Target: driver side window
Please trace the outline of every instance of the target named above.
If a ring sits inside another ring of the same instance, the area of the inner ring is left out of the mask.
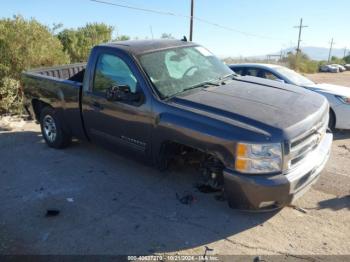
[[[137,81],[135,77],[126,63],[120,58],[114,55],[106,54],[102,54],[99,58],[97,62],[95,73],[93,88],[93,93],[105,93],[107,89],[117,85],[125,85],[129,86],[132,93],[136,92]]]

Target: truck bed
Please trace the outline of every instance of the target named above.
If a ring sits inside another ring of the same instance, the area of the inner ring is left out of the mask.
[[[25,84],[24,92],[25,96],[25,107],[30,109],[37,108],[36,101],[41,101],[55,108],[62,118],[67,130],[73,135],[80,138],[84,137],[84,134],[80,109],[80,100],[86,64],[80,63],[82,64],[73,64],[47,68],[41,68],[27,71],[23,73],[23,80]],[[39,120],[40,114],[29,110],[30,114]]]
[[[64,80],[82,83],[83,81],[85,71],[86,63],[80,63],[78,64],[73,64],[54,67],[46,68],[41,68],[33,70],[27,71],[26,74],[29,75],[34,76],[38,76],[40,77],[45,76],[49,78],[53,78],[57,80]]]

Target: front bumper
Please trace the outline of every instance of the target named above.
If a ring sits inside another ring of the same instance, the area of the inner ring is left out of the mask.
[[[329,158],[333,138],[332,134],[327,133],[316,149],[306,157],[300,165],[294,169],[285,173],[274,175],[244,175],[228,169],[224,169],[224,183],[225,193],[228,199],[229,204],[232,208],[247,209],[266,209],[284,206],[290,204],[295,200],[306,192],[310,188],[312,184],[316,182]]]

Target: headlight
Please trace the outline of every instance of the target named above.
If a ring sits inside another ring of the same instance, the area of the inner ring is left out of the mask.
[[[236,150],[236,156],[235,169],[241,173],[254,174],[260,174],[276,172],[280,172],[282,169],[282,148],[280,143],[268,144],[254,144],[238,143]]]
[[[335,96],[344,103],[350,105],[350,97],[340,96]]]

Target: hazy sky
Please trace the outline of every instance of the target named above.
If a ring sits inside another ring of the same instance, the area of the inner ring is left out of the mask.
[[[298,24],[301,16],[309,27],[304,29],[302,37],[304,46],[314,46],[329,47],[330,38],[334,37],[336,48],[350,47],[350,37],[349,20],[350,0],[230,0],[195,0],[195,16],[236,30],[267,37],[267,39],[262,37],[248,36],[235,31],[231,31],[198,21],[194,22],[194,41],[204,45],[219,56],[241,56],[261,55],[277,51],[281,49],[296,45],[298,32],[293,26]],[[1,0],[0,17],[10,17],[16,14],[20,14],[27,18],[33,17],[45,24],[50,26],[54,23],[63,23],[65,27],[76,27],[81,26],[88,22],[104,22],[114,26],[119,34],[124,34],[140,38],[151,37],[150,27],[152,26],[154,37],[158,39],[163,32],[170,33],[175,37],[180,38],[184,35],[188,35],[189,29],[189,22],[187,18],[162,15],[100,4],[86,0],[59,0],[55,1],[41,0]],[[119,0],[103,0],[109,2],[171,12],[178,14],[189,15],[190,9],[190,0]]]

